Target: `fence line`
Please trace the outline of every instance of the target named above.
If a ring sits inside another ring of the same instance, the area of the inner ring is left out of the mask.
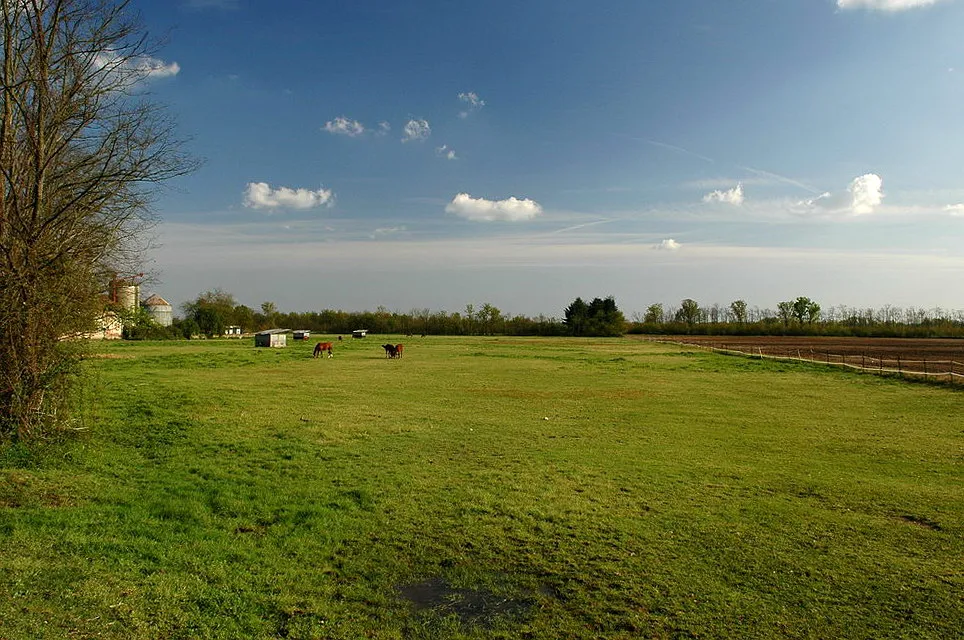
[[[653,341],[691,347],[729,355],[739,355],[753,358],[803,362],[835,366],[879,374],[897,374],[898,376],[921,377],[929,379],[943,378],[954,384],[959,377],[964,383],[964,363],[952,360],[903,359],[898,355],[892,358],[884,358],[864,355],[843,354],[797,349],[785,349],[786,354],[766,352],[760,347],[755,347],[755,351],[746,351],[735,347],[719,346],[696,343],[661,340]]]

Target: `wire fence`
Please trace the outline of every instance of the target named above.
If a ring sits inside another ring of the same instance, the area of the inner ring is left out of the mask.
[[[929,359],[917,357],[905,358],[900,355],[838,354],[811,349],[788,348],[754,345],[718,345],[671,341],[660,341],[678,345],[697,348],[723,354],[773,360],[805,362],[847,368],[870,373],[895,375],[945,381],[954,384],[959,382],[964,384],[964,362],[939,359]]]

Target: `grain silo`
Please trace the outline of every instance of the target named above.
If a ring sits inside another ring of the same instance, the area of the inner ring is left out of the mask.
[[[121,309],[127,311],[133,311],[137,309],[138,304],[140,297],[140,286],[136,278],[115,278],[111,283],[111,292],[110,299],[114,303]],[[142,275],[138,273],[138,278]]]
[[[173,322],[173,310],[171,305],[164,299],[155,293],[142,302],[142,306],[153,319],[161,326],[171,326]]]

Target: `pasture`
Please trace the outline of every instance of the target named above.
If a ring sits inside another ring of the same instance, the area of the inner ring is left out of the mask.
[[[255,349],[249,341],[103,344],[85,366],[94,384],[79,402],[78,436],[41,453],[12,448],[0,453],[0,638],[957,638],[964,623],[964,392],[804,364],[745,359],[628,339],[372,338],[334,342],[334,358],[312,358],[313,342],[295,343],[285,349]],[[386,358],[385,342],[405,344],[405,358]]]

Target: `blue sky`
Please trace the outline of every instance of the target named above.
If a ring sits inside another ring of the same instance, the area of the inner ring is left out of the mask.
[[[761,309],[804,294],[824,306],[964,308],[964,2],[956,0],[682,0],[678,2],[529,0],[525,2],[378,1],[142,0],[134,3],[151,33],[167,37],[149,91],[168,106],[204,167],[167,189],[158,200],[157,246],[148,256],[159,279],[150,288],[176,304],[219,286],[253,308],[270,299],[282,310],[461,310],[487,301],[508,313],[559,315],[572,298],[614,295],[627,317],[658,301],[669,308],[690,297],[706,306],[741,299]]]

